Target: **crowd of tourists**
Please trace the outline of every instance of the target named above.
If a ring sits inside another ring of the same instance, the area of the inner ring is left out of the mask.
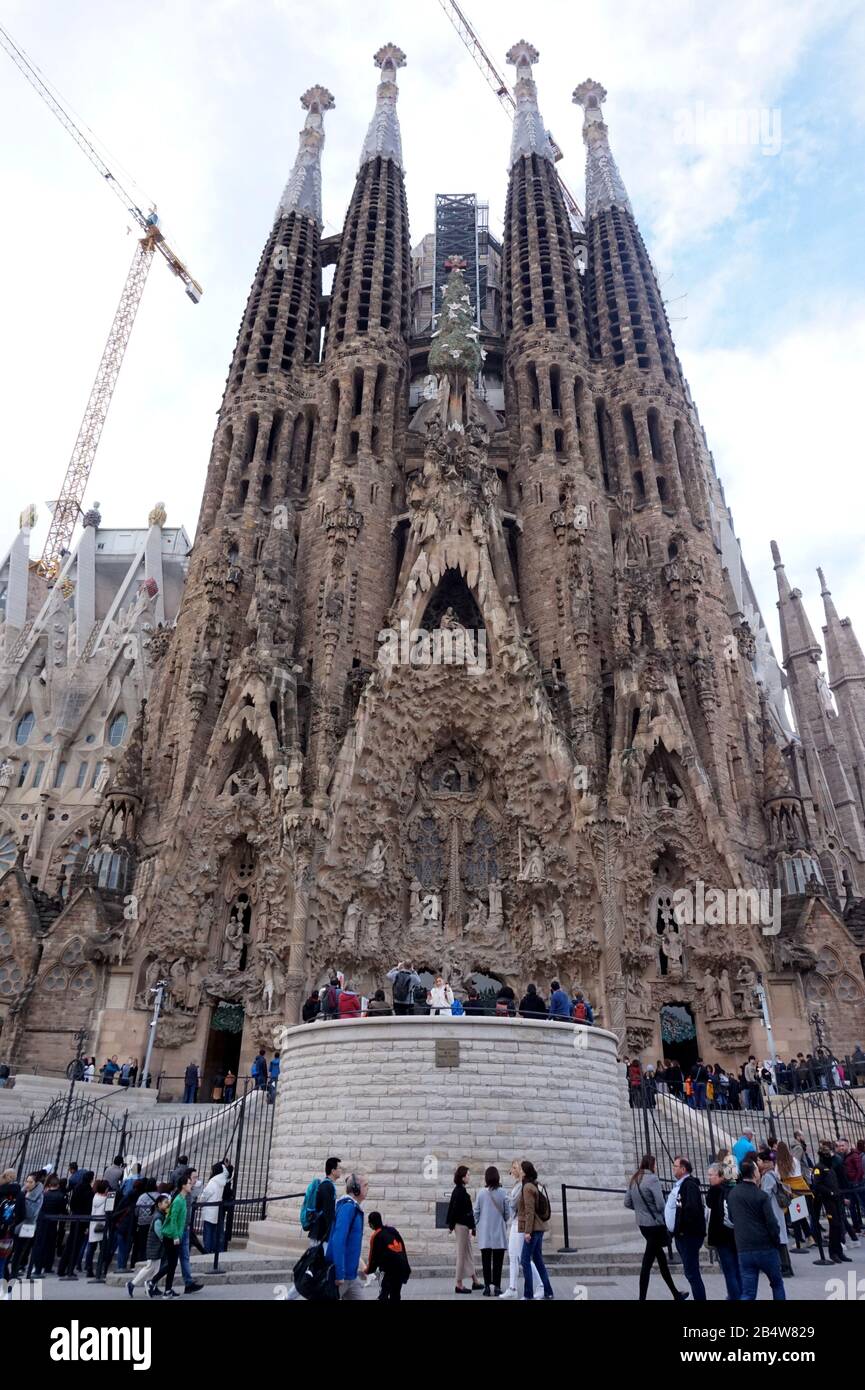
[[[347,985],[343,972],[333,972],[326,985],[312,990],[302,1009],[302,1021],[307,1023],[364,1017],[447,1015],[453,1017],[478,1016],[518,1017],[537,1020],[549,1019],[590,1025],[594,1023],[594,1010],[579,989],[572,996],[557,979],[550,980],[548,1000],[535,983],[529,983],[520,1000],[511,986],[503,983],[497,991],[482,997],[474,984],[469,983],[464,996],[460,998],[442,975],[435,976],[431,986],[425,985],[410,961],[400,961],[387,974],[391,996],[390,1002],[383,987],[376,989],[368,999]]]
[[[818,1252],[817,1265],[852,1263],[846,1245],[860,1243],[865,1213],[865,1141],[819,1139],[816,1158],[812,1158],[804,1132],[796,1130],[792,1147],[770,1133],[764,1146],[757,1150],[753,1131],[746,1128],[731,1149],[722,1149],[708,1169],[708,1185],[705,1194],[688,1158],[680,1156],[673,1161],[674,1182],[666,1196],[662,1189],[653,1154],[645,1155],[629,1183],[623,1204],[633,1212],[645,1245],[639,1281],[639,1299],[645,1300],[654,1263],[675,1300],[687,1299],[689,1292],[676,1286],[667,1257],[673,1245],[680,1257],[684,1278],[695,1301],[707,1300],[699,1259],[704,1244],[715,1253],[723,1276],[727,1301],[754,1301],[761,1273],[767,1277],[774,1300],[786,1299],[785,1280],[795,1276],[789,1249],[795,1241],[795,1253]]]
[[[192,1247],[207,1255],[222,1249],[230,1228],[232,1165],[227,1158],[213,1165],[207,1178],[183,1154],[163,1181],[141,1175],[141,1164],[118,1153],[101,1176],[72,1162],[63,1176],[46,1168],[31,1172],[19,1183],[12,1168],[0,1175],[0,1284],[10,1296],[13,1281],[19,1277],[42,1278],[55,1274],[61,1281],[76,1281],[81,1275],[101,1283],[111,1268],[131,1274],[126,1286],[130,1297],[143,1285],[150,1297],[178,1297],[174,1282],[179,1262],[185,1294],[197,1293],[203,1286],[194,1279],[190,1261]],[[201,1240],[192,1225],[197,1208],[201,1213]]]
[[[865,1084],[865,1052],[858,1043],[846,1065],[825,1049],[817,1049],[816,1053],[800,1053],[788,1063],[767,1058],[760,1062],[753,1054],[736,1066],[708,1063],[701,1058],[685,1068],[678,1060],[660,1059],[653,1065],[645,1065],[637,1058],[627,1058],[624,1063],[631,1106],[654,1108],[658,1094],[668,1094],[694,1108],[743,1109],[764,1110],[769,1097],[790,1093],[836,1089]]]
[[[483,1173],[483,1185],[473,1197],[469,1189],[471,1174],[467,1164],[456,1166],[445,1223],[455,1241],[455,1295],[468,1295],[481,1290],[484,1297],[518,1297],[521,1277],[524,1300],[555,1298],[543,1258],[543,1239],[551,1219],[550,1198],[530,1160],[514,1160],[510,1169],[510,1186],[505,1189],[499,1169],[490,1164]],[[377,1289],[378,1301],[398,1301],[412,1273],[404,1241],[398,1229],[385,1221],[379,1210],[364,1215],[363,1204],[368,1194],[368,1179],[354,1172],[344,1175],[341,1158],[332,1155],[325,1161],[324,1174],[313,1178],[307,1187],[299,1216],[309,1245],[294,1269],[294,1286],[289,1296],[316,1301],[331,1299],[354,1300],[366,1298],[369,1288]],[[371,1233],[364,1258],[364,1220]],[[508,1257],[508,1284],[503,1288],[504,1256]],[[478,1278],[476,1251],[480,1253],[482,1279]]]

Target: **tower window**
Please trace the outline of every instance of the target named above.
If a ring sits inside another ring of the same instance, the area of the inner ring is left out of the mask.
[[[28,741],[35,725],[35,717],[33,711],[28,711],[19,721],[16,728],[15,735],[16,744],[20,746],[25,745]]]
[[[34,789],[39,787],[44,770],[45,765],[44,761],[37,762],[34,774],[33,785]]]
[[[122,712],[116,715],[109,728],[108,738],[111,746],[116,748],[123,741],[128,725],[128,717]]]
[[[30,765],[30,761],[24,761],[21,766],[18,781],[18,788],[23,787],[24,784],[29,773]]]
[[[68,764],[65,762],[60,762],[57,767],[54,778],[53,785],[55,789],[60,788],[63,783]]]
[[[80,762],[79,769],[76,781],[76,788],[79,789],[83,788],[86,780],[87,772],[87,762]]]

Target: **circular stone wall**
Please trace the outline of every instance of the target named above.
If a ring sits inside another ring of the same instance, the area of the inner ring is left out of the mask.
[[[323,1168],[330,1154],[370,1179],[366,1210],[377,1209],[405,1235],[410,1255],[447,1249],[453,1241],[446,1230],[435,1230],[435,1204],[450,1197],[454,1166],[464,1162],[471,1168],[470,1190],[476,1194],[487,1165],[496,1164],[508,1189],[508,1169],[513,1158],[530,1158],[548,1189],[553,1208],[550,1245],[561,1245],[561,1182],[622,1188],[625,1164],[622,1138],[621,1075],[615,1035],[599,1028],[524,1019],[408,1017],[338,1021],[295,1026],[284,1033],[268,1183],[269,1193],[300,1192]],[[578,1237],[602,1244],[634,1230],[619,1196],[571,1192],[568,1206],[571,1243]],[[262,1253],[306,1244],[299,1223],[300,1200],[271,1204],[266,1222],[252,1223],[249,1248]]]

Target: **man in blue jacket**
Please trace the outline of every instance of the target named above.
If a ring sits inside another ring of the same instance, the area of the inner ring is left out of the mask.
[[[359,1275],[366,1272],[364,1263],[360,1260],[364,1223],[364,1216],[361,1204],[367,1195],[368,1183],[366,1179],[352,1172],[346,1181],[346,1195],[337,1201],[334,1224],[326,1250],[326,1257],[333,1263],[340,1297],[345,1300],[356,1300],[364,1298]]]
[[[551,985],[551,995],[548,1016],[552,1019],[556,1019],[560,1021],[570,1021],[572,1016],[572,1005],[570,997],[557,980],[552,980]]]

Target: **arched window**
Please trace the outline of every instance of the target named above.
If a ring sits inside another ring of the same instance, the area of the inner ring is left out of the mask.
[[[483,814],[478,814],[473,822],[471,840],[466,846],[465,865],[465,880],[468,887],[474,889],[484,887],[493,879],[498,879],[498,869],[496,843],[492,825]]]
[[[29,711],[22,716],[17,725],[15,733],[15,740],[18,745],[25,745],[28,741],[35,725],[35,717],[33,711]]]
[[[128,719],[125,713],[121,712],[115,716],[110,726],[108,736],[111,747],[117,747],[122,742],[128,727]]]
[[[0,833],[0,875],[14,864],[18,855],[18,848],[16,842],[11,834],[7,833]]]

